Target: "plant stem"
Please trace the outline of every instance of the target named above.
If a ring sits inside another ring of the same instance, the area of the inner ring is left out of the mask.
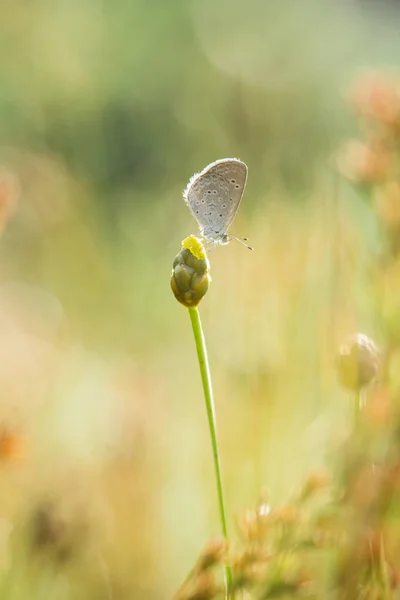
[[[188,308],[191,320],[194,335],[198,358],[202,381],[210,434],[216,479],[220,518],[223,536],[228,539],[226,513],[223,490],[220,461],[216,425],[215,408],[213,396],[212,383],[208,359],[205,339],[202,328],[199,312],[197,308]],[[231,598],[230,591],[232,584],[232,572],[230,566],[225,565],[225,574],[226,598]]]
[[[360,414],[362,406],[362,394],[361,390],[358,390],[355,395],[354,402],[354,427],[357,428],[360,416]]]

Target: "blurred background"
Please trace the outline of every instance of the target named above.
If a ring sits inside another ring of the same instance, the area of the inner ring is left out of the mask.
[[[237,156],[249,165],[249,178],[244,200],[231,232],[248,237],[255,250],[251,253],[235,242],[210,252],[212,284],[201,308],[214,382],[223,471],[231,529],[235,530],[235,518],[264,494],[272,504],[283,501],[308,471],[325,464],[348,423],[348,397],[336,384],[333,362],[342,336],[361,330],[380,339],[364,277],[365,265],[380,243],[371,209],[335,171],[335,156],[343,141],[355,134],[358,126],[347,101],[347,91],[356,75],[365,68],[398,67],[400,6],[396,1],[284,0],[276,2],[209,0],[172,0],[166,2],[79,0],[4,0],[0,23],[0,333],[0,480],[0,588],[5,599],[155,599],[171,597],[206,541],[219,533],[214,474],[201,384],[187,311],[175,301],[168,284],[173,261],[182,239],[198,229],[181,197],[190,175],[219,158]]]

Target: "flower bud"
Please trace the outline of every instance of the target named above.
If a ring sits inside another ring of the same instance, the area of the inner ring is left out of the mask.
[[[209,263],[203,246],[200,240],[194,236],[190,236],[183,241],[181,250],[174,259],[171,277],[171,288],[177,300],[182,304],[188,308],[197,306],[207,291],[211,280],[209,272]]]
[[[354,391],[359,391],[371,381],[375,376],[379,367],[379,353],[373,341],[363,334],[360,333],[350,337],[346,343],[341,346],[337,362],[337,369],[339,382],[344,388]]]

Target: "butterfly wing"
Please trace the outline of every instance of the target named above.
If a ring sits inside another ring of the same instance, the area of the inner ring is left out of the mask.
[[[201,233],[207,237],[208,234],[224,235],[233,221],[241,202],[247,179],[247,165],[240,160],[228,158],[216,161],[207,166],[204,170],[192,177],[184,193],[184,198],[199,225]]]
[[[213,163],[209,166],[210,174],[216,174],[223,179],[228,188],[226,198],[219,197],[219,203],[216,207],[224,209],[218,215],[225,210],[223,222],[218,232],[226,233],[233,221],[239,208],[243,195],[247,181],[248,169],[246,164],[238,159],[222,159]]]

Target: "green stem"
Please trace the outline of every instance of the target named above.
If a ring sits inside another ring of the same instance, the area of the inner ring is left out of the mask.
[[[354,402],[354,427],[357,428],[359,423],[360,415],[362,407],[362,394],[361,390],[358,390],[355,395]]]
[[[216,479],[220,518],[223,536],[228,539],[226,513],[223,490],[220,461],[216,425],[215,408],[213,396],[212,383],[208,359],[205,339],[202,328],[199,312],[197,308],[188,308],[191,320],[197,352],[201,375],[205,399],[212,449]],[[230,590],[232,586],[232,572],[230,566],[226,565],[225,570],[226,598],[230,598]]]

